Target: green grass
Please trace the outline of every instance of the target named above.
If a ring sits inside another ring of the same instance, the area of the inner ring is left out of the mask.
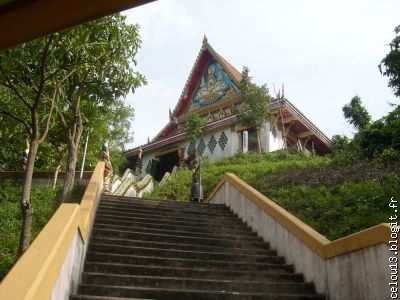
[[[241,154],[221,160],[213,164],[205,164],[201,173],[205,199],[227,171],[234,173],[246,182],[331,240],[342,237],[381,223],[387,222],[391,211],[388,205],[391,197],[400,194],[400,164],[385,165],[375,162],[356,161],[351,165],[337,164],[336,160],[328,157],[319,157],[313,156],[308,158],[302,155],[291,154],[283,152],[260,155],[253,154],[245,155]],[[191,178],[191,171],[186,170],[181,172],[161,186],[157,186],[147,197],[188,201],[190,196]]]
[[[17,260],[17,255],[22,219],[20,205],[20,200],[22,192],[22,188],[21,184],[10,181],[6,181],[0,184],[0,273],[0,281],[5,276]],[[48,187],[33,186],[31,193],[31,201],[33,208],[32,233],[31,243],[60,205],[59,199],[61,194],[62,186],[58,185],[55,190]],[[82,197],[85,188],[77,185],[73,190],[72,201],[78,203]]]

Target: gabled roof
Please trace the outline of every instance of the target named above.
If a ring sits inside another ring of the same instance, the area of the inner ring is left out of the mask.
[[[177,127],[177,119],[186,111],[194,92],[206,66],[210,59],[215,59],[237,87],[240,85],[241,77],[241,73],[226,60],[214,50],[208,42],[207,38],[204,36],[203,42],[194,64],[177,103],[170,116],[170,121],[155,137],[152,142],[169,137],[174,134]]]

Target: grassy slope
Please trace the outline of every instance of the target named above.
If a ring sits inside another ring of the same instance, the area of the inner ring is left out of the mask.
[[[0,281],[11,268],[17,259],[17,253],[19,242],[19,238],[22,221],[21,212],[19,203],[22,192],[22,185],[7,181],[0,185]],[[34,186],[31,191],[31,200],[33,208],[32,242],[54,213],[60,204],[59,199],[62,187],[58,186],[55,190],[47,187],[36,187]],[[73,202],[79,202],[85,189],[77,185],[73,192]]]
[[[340,164],[330,158],[322,157],[314,157],[308,158],[298,155],[291,155],[284,152],[262,155],[239,155],[210,164],[205,164],[202,174],[205,198],[226,172],[232,172],[308,224],[322,234],[333,240],[383,222],[387,222],[391,211],[388,205],[391,197],[400,194],[400,164],[384,165],[374,162],[354,162],[350,164]],[[178,175],[146,196],[168,199],[179,199],[185,201],[189,199],[191,180],[191,171],[181,171]]]

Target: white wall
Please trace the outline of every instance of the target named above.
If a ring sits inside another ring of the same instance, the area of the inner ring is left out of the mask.
[[[276,133],[276,137],[274,137],[271,130],[272,130],[271,124],[270,122],[266,122],[264,129],[263,136],[265,140],[265,144],[263,145],[266,145],[264,149],[265,152],[272,152],[283,148],[283,138],[282,133],[275,125]]]
[[[213,162],[222,158],[232,156],[242,151],[241,146],[241,141],[242,135],[237,134],[235,125],[230,125],[230,126],[219,128],[213,131],[208,132],[202,136],[206,146],[202,156],[207,158],[209,162]],[[282,132],[276,128],[277,135],[274,137],[271,131],[270,123],[266,122],[260,133],[262,148],[264,152],[270,152],[282,149],[283,145],[283,141]],[[146,169],[149,161],[155,158],[156,153],[160,152],[160,148],[152,151],[143,153],[142,168],[141,176],[143,177],[147,174]],[[228,141],[223,151],[218,142],[221,136],[223,131],[228,139]],[[213,135],[217,143],[212,153],[208,145],[208,143]],[[187,151],[191,142],[185,140],[185,158],[189,157]],[[200,141],[197,141],[195,146],[197,150]],[[169,147],[179,146],[180,142],[175,145],[169,145]]]
[[[388,259],[390,254],[387,245],[379,244],[324,260],[271,216],[267,214],[229,182],[225,182],[212,198],[210,203],[225,204],[261,237],[265,241],[270,243],[272,249],[276,250],[278,254],[285,257],[286,263],[294,265],[295,271],[303,274],[307,282],[314,282],[317,292],[326,295],[329,300],[371,300],[390,299],[388,283],[389,277]]]
[[[204,140],[206,147],[202,155],[203,157],[207,157],[208,161],[212,162],[222,158],[231,156],[235,155],[238,151],[239,147],[239,142],[238,135],[234,127],[228,126],[229,127],[220,128],[214,131],[208,132],[203,135],[202,139]],[[223,132],[224,132],[228,140],[226,145],[223,151],[218,142]],[[212,153],[208,145],[208,143],[213,135],[216,141],[216,145]],[[190,142],[188,140],[185,144],[185,159],[187,156],[187,150],[189,146]],[[196,150],[200,142],[199,140],[196,144]]]

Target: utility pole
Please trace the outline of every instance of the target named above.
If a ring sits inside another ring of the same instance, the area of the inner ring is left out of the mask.
[[[80,175],[80,180],[82,180],[84,167],[86,156],[88,142],[89,136],[89,131],[88,131],[85,143],[83,157],[81,166]]]

